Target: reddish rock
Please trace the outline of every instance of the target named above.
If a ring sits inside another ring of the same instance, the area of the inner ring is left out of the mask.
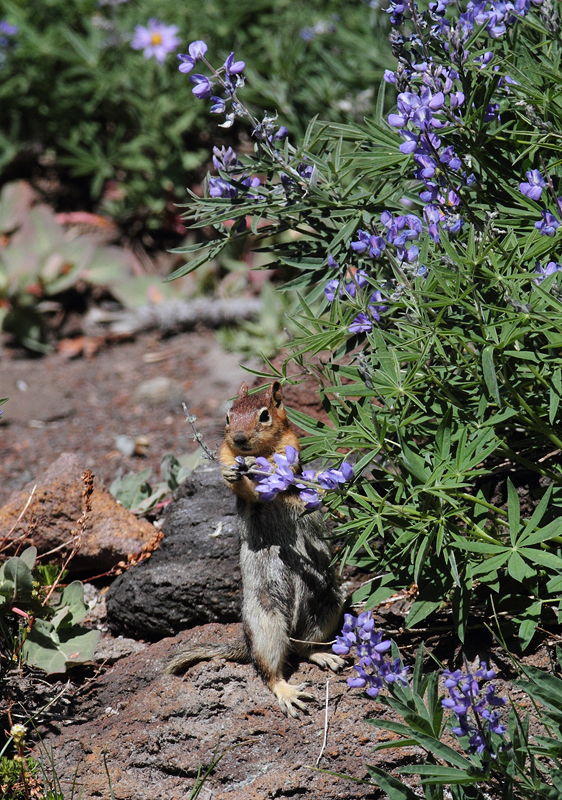
[[[13,528],[10,538],[19,538],[28,530],[27,542],[36,546],[39,554],[49,552],[68,542],[67,550],[71,549],[73,536],[80,528],[79,521],[83,512],[83,467],[75,454],[63,453],[36,482],[28,485],[25,490],[13,494],[6,505],[0,511],[0,530],[4,536]],[[69,564],[71,574],[99,574],[110,569],[129,555],[138,555],[155,534],[156,530],[153,525],[137,517],[117,502],[109,492],[95,481],[91,500],[91,511],[87,514],[80,548]],[[36,488],[27,510],[18,523],[18,518],[25,507],[35,484]]]
[[[362,785],[314,770],[324,740],[326,683],[329,678],[328,729],[326,746],[318,768],[352,775],[362,779],[368,778],[365,763],[390,766],[421,754],[413,748],[373,753],[375,743],[394,737],[369,725],[367,719],[382,713],[381,705],[346,687],[346,675],[330,675],[311,664],[301,664],[290,680],[296,683],[305,682],[317,701],[309,704],[310,712],[296,720],[283,716],[273,696],[258,677],[252,666],[206,661],[191,668],[185,677],[161,674],[168,660],[190,641],[226,641],[240,635],[240,624],[222,625],[212,623],[162,641],[120,661],[96,682],[97,691],[76,708],[76,716],[89,722],[70,725],[44,742],[54,758],[57,775],[64,786],[78,772],[76,791],[89,798],[110,796],[103,758],[105,752],[115,800],[178,800],[189,796],[200,767],[205,771],[214,755],[230,748],[208,779],[201,797],[216,800],[264,800],[299,796],[327,800],[380,799],[381,791],[373,786]]]

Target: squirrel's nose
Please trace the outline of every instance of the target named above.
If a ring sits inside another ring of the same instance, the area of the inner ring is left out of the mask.
[[[233,440],[235,444],[240,445],[246,444],[248,440],[246,434],[242,431],[236,431],[233,435]]]

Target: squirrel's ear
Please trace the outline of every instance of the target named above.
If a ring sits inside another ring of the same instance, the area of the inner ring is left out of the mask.
[[[278,381],[274,381],[269,388],[268,393],[271,397],[273,401],[278,408],[282,406],[282,389],[281,385]]]
[[[244,382],[243,382],[240,387],[238,395],[238,399],[242,399],[243,397],[247,396],[248,392],[248,388],[246,383]]]

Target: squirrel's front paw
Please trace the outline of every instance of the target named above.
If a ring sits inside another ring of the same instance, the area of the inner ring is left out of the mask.
[[[256,459],[253,457],[247,457],[237,456],[234,464],[226,465],[223,466],[222,471],[223,478],[229,483],[234,483],[239,481],[248,476],[252,467],[256,465]]]

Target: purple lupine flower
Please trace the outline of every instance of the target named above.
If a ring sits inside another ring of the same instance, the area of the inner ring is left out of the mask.
[[[499,112],[500,111],[500,107],[498,103],[494,103],[487,105],[484,115],[484,122],[490,122],[496,120],[499,122],[501,119]]]
[[[455,110],[461,106],[464,102],[465,98],[464,92],[460,91],[449,94],[449,102],[451,110]]]
[[[176,49],[182,40],[178,37],[179,28],[175,25],[168,26],[154,18],[150,18],[147,26],[136,25],[135,33],[131,43],[132,48],[138,50],[143,50],[143,55],[145,59],[153,57],[160,63],[163,63],[168,53]]]
[[[341,636],[336,636],[336,642],[332,647],[333,651],[339,655],[349,655],[350,651],[355,647],[355,654],[359,661],[354,667],[357,675],[347,679],[348,685],[353,688],[363,688],[369,696],[376,697],[385,683],[390,686],[397,681],[407,685],[406,675],[409,668],[403,666],[400,658],[390,661],[386,660],[385,655],[391,647],[391,641],[384,638],[382,631],[375,631],[375,623],[371,612],[364,612],[356,618],[350,614],[345,615]]]
[[[0,33],[6,36],[15,36],[19,31],[19,27],[15,25],[10,24],[7,20],[3,19],[0,22]]]
[[[314,510],[320,507],[321,503],[321,499],[320,495],[318,491],[314,489],[309,487],[304,489],[299,492],[300,499],[304,502],[306,510]]]
[[[287,138],[289,132],[286,127],[282,125],[273,135],[272,138],[273,141],[282,141]]]
[[[213,83],[205,76],[201,74],[195,74],[190,77],[190,81],[195,85],[192,91],[199,99],[206,99],[212,95]]]
[[[238,159],[236,154],[232,147],[225,148],[224,145],[220,150],[216,145],[213,149],[213,165],[216,170],[222,170],[228,172],[233,171],[237,168],[241,169],[242,167],[241,163]]]
[[[445,164],[451,169],[457,171],[462,167],[462,163],[460,159],[455,155],[453,146],[452,145],[445,148],[440,155],[440,163]]]
[[[425,219],[428,224],[428,232],[434,242],[438,243],[440,240],[439,223],[444,215],[437,205],[433,204],[429,204],[424,207],[423,213]]]
[[[559,221],[551,212],[546,209],[541,210],[542,221],[535,222],[534,226],[540,231],[541,235],[554,236],[557,229],[560,225]]]
[[[304,163],[302,163],[297,166],[297,171],[301,177],[305,178],[306,180],[310,180],[312,176],[314,169],[313,165]]]
[[[365,332],[367,333],[372,331],[372,324],[370,320],[365,313],[362,312],[356,316],[348,328],[349,332],[353,334],[358,333]]]
[[[538,263],[534,272],[539,276],[533,280],[536,285],[540,285],[546,278],[553,274],[557,272],[562,271],[562,265],[555,262],[551,261],[544,267]]]
[[[490,711],[488,707],[497,708],[505,705],[507,699],[496,696],[494,684],[487,687],[482,696],[479,682],[491,680],[495,675],[495,670],[487,668],[486,662],[481,662],[481,667],[473,674],[469,671],[466,675],[460,670],[453,671],[443,670],[444,682],[450,696],[441,701],[444,708],[452,711],[456,716],[457,725],[452,729],[454,734],[460,738],[468,736],[468,751],[480,753],[486,751],[493,756],[494,752],[489,733],[501,734],[505,732],[505,727],[499,723],[499,710]]]
[[[231,52],[227,58],[224,63],[224,67],[227,74],[238,74],[242,73],[245,68],[245,61],[234,61],[234,52]]]
[[[217,198],[236,198],[238,195],[238,189],[221,177],[211,177],[209,180],[209,196]]]
[[[538,169],[534,169],[526,172],[527,181],[519,184],[519,189],[523,195],[524,195],[535,201],[540,199],[543,189],[547,182]]]
[[[288,445],[285,448],[285,455],[277,454],[279,453],[274,454],[274,460],[278,467],[289,468],[294,465],[298,463],[299,457],[299,451],[292,446]]]
[[[224,113],[226,109],[226,103],[224,99],[218,96],[211,96],[211,100],[214,104],[209,108],[210,113]]]
[[[328,283],[324,289],[324,293],[329,302],[333,302],[338,291],[341,282],[337,279],[332,279]]]
[[[361,290],[368,282],[368,277],[367,273],[363,270],[356,270],[354,277],[355,283]]]
[[[318,474],[317,478],[319,485],[326,489],[336,489],[338,484],[347,482],[353,475],[353,466],[347,462],[342,462],[342,463],[339,469],[332,468]]]
[[[356,252],[361,253],[365,251],[368,247],[370,242],[370,235],[365,231],[360,228],[357,232],[358,237],[359,237],[357,241],[352,241],[350,247]]]
[[[380,321],[380,314],[387,310],[387,306],[383,304],[385,302],[379,290],[376,290],[371,296],[368,307],[370,312],[372,316],[376,321]]]
[[[332,647],[333,652],[339,655],[348,655],[351,649],[357,643],[357,636],[355,630],[357,619],[352,615],[347,612],[344,616],[344,624],[342,630],[341,636],[336,636],[336,643]]]
[[[380,675],[385,679],[387,683],[393,683],[396,681],[400,681],[405,686],[409,685],[406,676],[409,670],[409,666],[404,666],[400,658],[396,658],[393,662],[385,662],[380,668]]]
[[[401,129],[399,132],[400,134],[406,141],[399,145],[399,149],[402,153],[406,155],[410,154],[414,152],[418,146],[419,139],[419,135],[405,129]]]
[[[197,60],[202,60],[208,48],[205,42],[198,40],[191,43],[188,48],[189,54],[178,54],[177,58],[180,62],[179,71],[187,74],[193,69]]]
[[[442,227],[450,234],[455,235],[460,231],[464,224],[464,219],[457,214],[451,214],[446,216],[442,223]]]

